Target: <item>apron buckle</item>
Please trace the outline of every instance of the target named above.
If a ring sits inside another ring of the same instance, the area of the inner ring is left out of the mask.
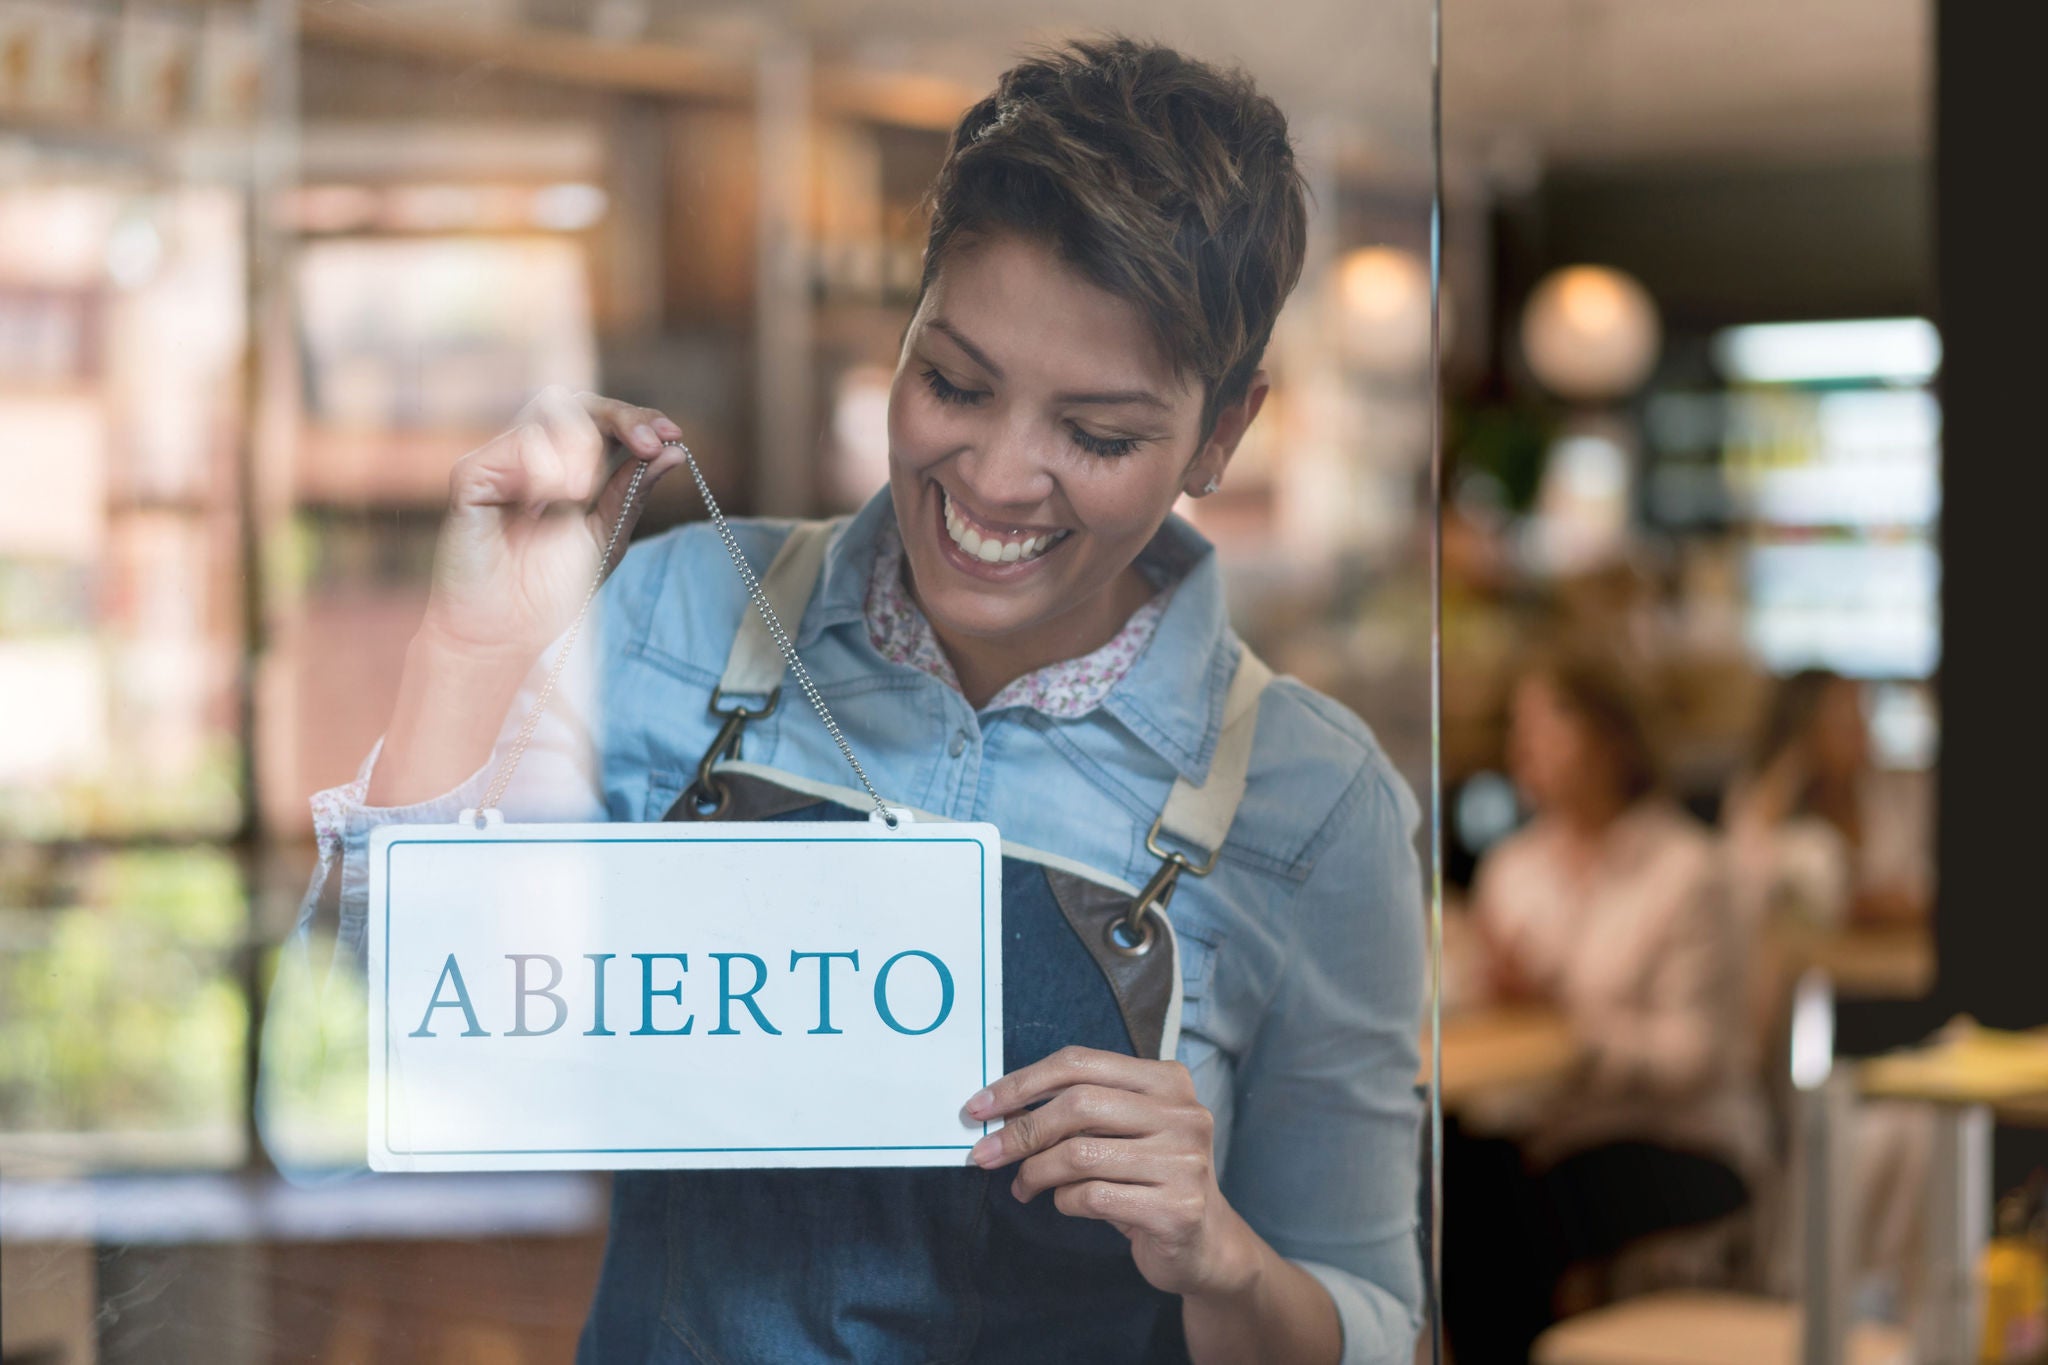
[[[1124,956],[1137,957],[1147,955],[1155,942],[1157,930],[1148,913],[1155,910],[1162,916],[1172,898],[1182,871],[1191,869],[1190,863],[1181,854],[1173,853],[1164,858],[1157,871],[1133,900],[1127,913],[1122,917],[1111,921],[1105,932],[1105,939],[1112,950]]]
[[[1210,850],[1205,860],[1198,865],[1183,854],[1162,846],[1159,840],[1165,818],[1164,812],[1152,822],[1146,837],[1145,846],[1149,852],[1165,861],[1174,862],[1197,877],[1206,876],[1213,870],[1221,848]]]
[[[1161,859],[1161,865],[1134,900],[1125,916],[1112,922],[1105,935],[1110,948],[1126,956],[1142,956],[1151,950],[1157,931],[1148,916],[1148,911],[1164,915],[1183,872],[1199,877],[1208,875],[1214,869],[1219,850],[1211,850],[1199,865],[1182,852],[1164,847],[1159,841],[1164,814],[1153,822],[1146,838],[1146,849]]]
[[[694,781],[684,794],[692,800],[701,816],[714,817],[723,813],[730,801],[730,788],[716,777],[714,770],[719,762],[739,759],[742,730],[747,720],[763,718],[773,714],[779,704],[780,690],[779,686],[768,693],[765,705],[757,709],[744,705],[721,707],[722,689],[715,687],[708,708],[711,714],[723,718],[723,723],[699,763]]]

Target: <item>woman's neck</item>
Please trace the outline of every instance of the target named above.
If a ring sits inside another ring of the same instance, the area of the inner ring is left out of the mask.
[[[1011,682],[1049,664],[1085,656],[1111,641],[1136,610],[1154,595],[1153,585],[1133,565],[1105,588],[1056,617],[1026,629],[993,638],[952,633],[932,620],[933,632],[952,667],[966,700],[978,711]],[[923,605],[906,555],[903,571],[906,587],[922,611]]]

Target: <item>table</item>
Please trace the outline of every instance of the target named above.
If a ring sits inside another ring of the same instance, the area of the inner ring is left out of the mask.
[[[1667,1291],[1630,1299],[1566,1319],[1545,1333],[1534,1350],[1536,1365],[1797,1365],[1802,1349],[1803,1323],[1799,1306],[1735,1293],[1704,1291]],[[1844,1356],[1848,1365],[1908,1365],[1912,1354],[1902,1331],[1864,1322],[1846,1336]]]
[[[1959,1019],[1928,1045],[1871,1059],[1857,1067],[1857,1085],[1862,1096],[1923,1102],[1933,1105],[1937,1123],[1928,1195],[1928,1240],[1929,1304],[1922,1316],[1918,1359],[1928,1365],[1974,1361],[1979,1332],[1976,1273],[1990,1233],[1993,1116],[2024,1123],[2048,1123],[2048,1030],[2019,1033],[1994,1032]]]
[[[1839,997],[1878,1000],[1910,1000],[1923,998],[1934,983],[1936,966],[1932,928],[1926,924],[1854,926],[1827,929],[1777,922],[1768,932],[1780,957],[1793,975],[1812,967],[1826,973]]]
[[[1563,1013],[1543,1006],[1491,1006],[1457,1011],[1442,1020],[1442,1104],[1449,1111],[1490,1092],[1550,1084],[1561,1080],[1576,1063],[1580,1048]],[[1425,1030],[1421,1081],[1430,1077],[1430,1043]]]

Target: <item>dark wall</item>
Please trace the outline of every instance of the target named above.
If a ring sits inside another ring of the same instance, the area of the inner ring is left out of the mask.
[[[1587,262],[1615,266],[1638,277],[1658,301],[1668,327],[1681,333],[1743,322],[1925,314],[1932,308],[1931,173],[1925,161],[1915,158],[1864,162],[1723,167],[1708,165],[1562,170],[1552,173],[1532,196],[1502,210],[1501,296],[1512,317],[1537,277],[1558,266]]]
[[[1944,646],[1940,788],[1939,1004],[2007,1029],[2048,1024],[2048,902],[2040,888],[2041,786],[2048,759],[2039,663],[2041,526],[2048,502],[2042,459],[2048,448],[2048,391],[2041,382],[2048,286],[2028,148],[2040,126],[2037,57],[2048,37],[2048,12],[2037,6],[1983,5],[1980,0],[1942,0],[1938,7],[1937,137],[1940,322],[1944,339]],[[1998,1182],[2006,1187],[2035,1165],[2048,1165],[2048,1133],[2002,1132]]]

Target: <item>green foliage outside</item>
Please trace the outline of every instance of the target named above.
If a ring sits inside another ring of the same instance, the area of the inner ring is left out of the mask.
[[[243,1105],[243,1050],[250,1020],[234,967],[247,910],[243,880],[233,860],[217,848],[134,850],[90,857],[10,888],[0,908],[0,1133],[106,1133],[237,1132]]]

